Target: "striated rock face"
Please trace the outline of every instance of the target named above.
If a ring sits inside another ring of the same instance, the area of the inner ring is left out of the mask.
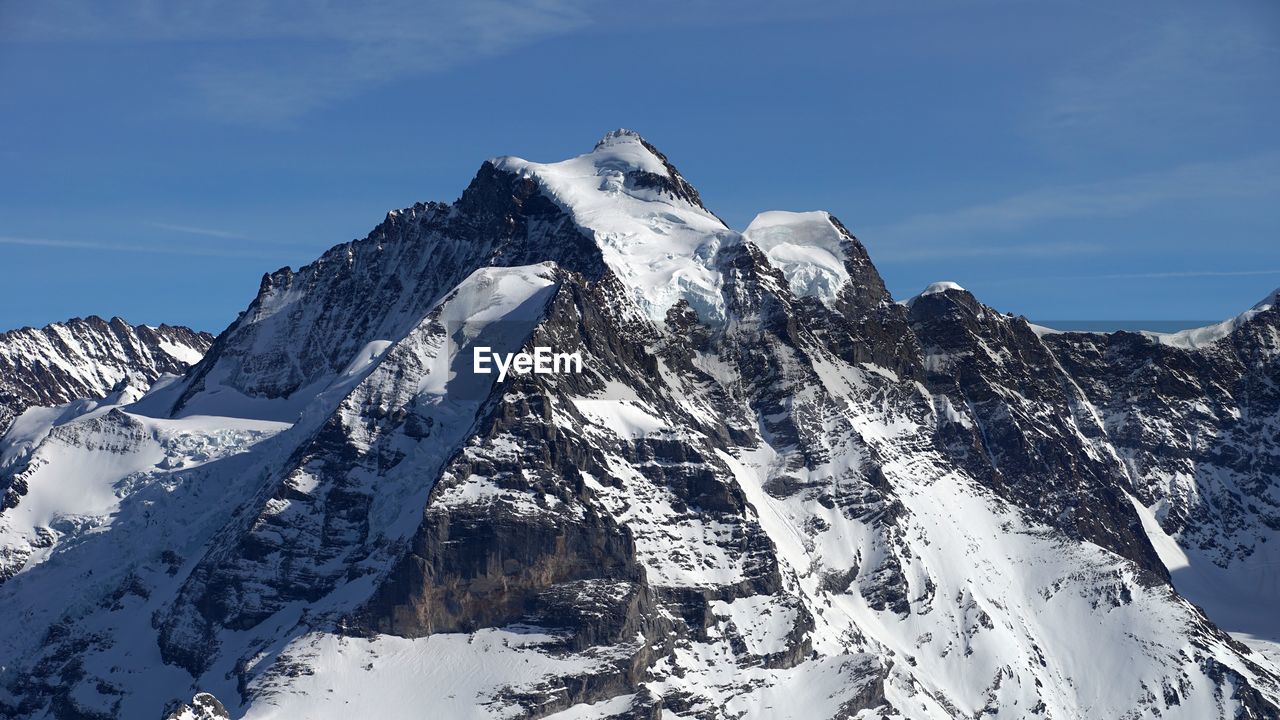
[[[633,132],[615,131],[583,157],[549,165],[505,157],[484,164],[459,201],[395,211],[366,239],[338,246],[307,267],[268,274],[255,301],[182,379],[137,400],[121,398],[60,421],[33,442],[20,475],[27,494],[0,514],[8,571],[0,603],[21,613],[25,628],[0,628],[0,713],[20,717],[296,717],[715,718],[994,717],[1271,718],[1280,716],[1279,633],[1192,605],[1184,579],[1203,555],[1229,575],[1274,548],[1276,316],[1261,309],[1193,347],[1139,335],[1046,334],[944,283],[903,304],[893,302],[860,241],[828,213],[765,213],[741,235],[723,226],[667,158]],[[581,374],[474,374],[471,353],[480,346],[504,353],[541,347],[581,354]],[[1264,607],[1278,599],[1262,585],[1246,596]]]
[[[982,305],[964,289],[947,289],[918,296],[911,302],[909,319],[924,352],[924,379],[934,399],[940,445],[978,479],[1044,524],[1051,525],[1078,539],[1087,540],[1127,558],[1152,574],[1152,582],[1168,581],[1168,573],[1145,534],[1139,516],[1125,494],[1129,486],[1126,470],[1106,445],[1106,431],[1084,394],[1061,370],[1054,354],[1021,318],[1006,316]]]
[[[1188,347],[1162,342],[1161,338],[1123,332],[1111,334],[1065,333],[1045,336],[1045,340],[1097,412],[1108,438],[1122,459],[1136,496],[1146,505],[1156,507],[1161,528],[1223,567],[1252,556],[1280,524],[1280,395],[1280,307],[1272,305],[1248,319],[1227,336],[1203,347]]]
[[[258,296],[217,341],[191,375],[173,410],[199,411],[188,405],[223,386],[249,397],[283,398],[306,388],[318,391],[327,378],[340,371],[370,342],[401,337],[428,313],[441,296],[481,267],[522,265],[551,260],[573,270],[596,276],[603,269],[598,253],[589,248],[589,239],[531,182],[486,163],[456,204],[427,203],[392,212],[367,238],[337,246],[298,272],[285,268],[264,276]]]
[[[446,468],[433,488],[425,516],[406,555],[366,610],[371,629],[410,637],[542,621],[581,611],[595,619],[582,623],[567,618],[564,626],[591,645],[635,636],[636,604],[653,605],[631,534],[598,508],[579,473],[589,461],[594,448],[555,427],[547,389],[527,377],[506,387],[484,424]],[[580,595],[590,606],[574,608],[572,601]],[[617,627],[598,626],[618,619]]]
[[[117,317],[107,321],[95,316],[52,324],[40,329],[26,328],[0,333],[0,436],[6,431],[14,419],[29,407],[61,405],[79,399],[95,399],[107,396],[117,384],[130,377],[138,378],[145,386],[165,373],[180,374],[201,357],[214,339],[212,335],[178,326],[134,326]]]

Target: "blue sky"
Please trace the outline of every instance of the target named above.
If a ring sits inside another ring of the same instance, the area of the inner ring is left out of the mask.
[[[709,206],[739,230],[763,209],[831,210],[863,239],[896,297],[907,297],[934,280],[958,281],[994,307],[1039,319],[1216,320],[1246,309],[1280,283],[1280,5],[1272,2],[1053,3],[991,0],[801,3],[771,9],[696,0],[619,5],[556,0],[531,3],[383,1],[364,6],[306,0],[183,3],[0,0],[0,329],[95,314],[221,330],[251,300],[263,271],[305,263],[333,244],[364,236],[392,207],[456,198],[485,158],[505,154],[552,161],[583,152],[612,127],[635,128],[663,150],[701,191]]]

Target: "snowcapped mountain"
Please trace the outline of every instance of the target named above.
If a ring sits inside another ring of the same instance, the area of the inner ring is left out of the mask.
[[[0,712],[12,717],[243,718],[411,717],[596,718],[1280,718],[1276,573],[1280,315],[1273,298],[1215,331],[1180,337],[1053,332],[991,309],[951,282],[895,303],[861,243],[829,213],[764,212],[741,234],[723,225],[666,157],[634,133],[617,130],[585,155],[554,164],[505,157],[485,163],[458,201],[393,211],[366,239],[337,246],[309,266],[267,274],[256,298],[183,377],[81,409],[4,440],[5,474],[27,490],[0,513],[0,551],[8,568],[0,596],[12,622],[0,627]],[[475,374],[474,349],[506,353],[543,346],[582,357],[580,374]]]
[[[40,329],[26,328],[0,333],[0,434],[8,429],[13,420],[29,407],[61,405],[79,399],[97,399],[107,396],[121,381],[131,378],[144,388],[164,373],[180,374],[202,357],[214,336],[183,327],[132,325],[117,317],[107,321],[95,316],[52,324]]]

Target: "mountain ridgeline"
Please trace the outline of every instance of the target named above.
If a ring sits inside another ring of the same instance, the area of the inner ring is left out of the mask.
[[[40,329],[26,328],[0,333],[0,433],[6,431],[14,419],[30,407],[61,405],[75,400],[104,398],[123,381],[131,381],[145,388],[163,374],[180,374],[201,357],[213,340],[213,335],[179,326],[162,326],[131,325],[117,316],[108,321],[96,316],[51,324]]]
[[[184,376],[135,396],[68,410],[0,444],[8,484],[25,488],[0,514],[0,603],[23,621],[0,629],[0,716],[47,718],[501,717],[506,718],[1280,718],[1280,626],[1272,610],[1280,594],[1280,305],[1274,296],[1222,325],[1172,335],[1059,333],[986,307],[961,287],[943,282],[895,303],[859,240],[827,212],[766,212],[740,233],[725,226],[666,157],[632,131],[612,132],[587,154],[555,164],[505,157],[486,162],[459,200],[395,210],[367,238],[337,246],[306,267],[267,274],[257,297]],[[473,347],[504,353],[544,346],[583,357],[581,374],[472,374]]]

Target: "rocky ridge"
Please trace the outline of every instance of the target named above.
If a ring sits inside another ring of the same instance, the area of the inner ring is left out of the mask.
[[[8,429],[14,419],[29,407],[62,405],[80,399],[97,399],[107,396],[120,382],[130,378],[145,386],[163,374],[181,374],[202,356],[214,339],[212,335],[179,326],[161,325],[157,327],[130,324],[118,317],[108,321],[96,316],[51,324],[42,328],[26,328],[0,333],[0,434]]]

